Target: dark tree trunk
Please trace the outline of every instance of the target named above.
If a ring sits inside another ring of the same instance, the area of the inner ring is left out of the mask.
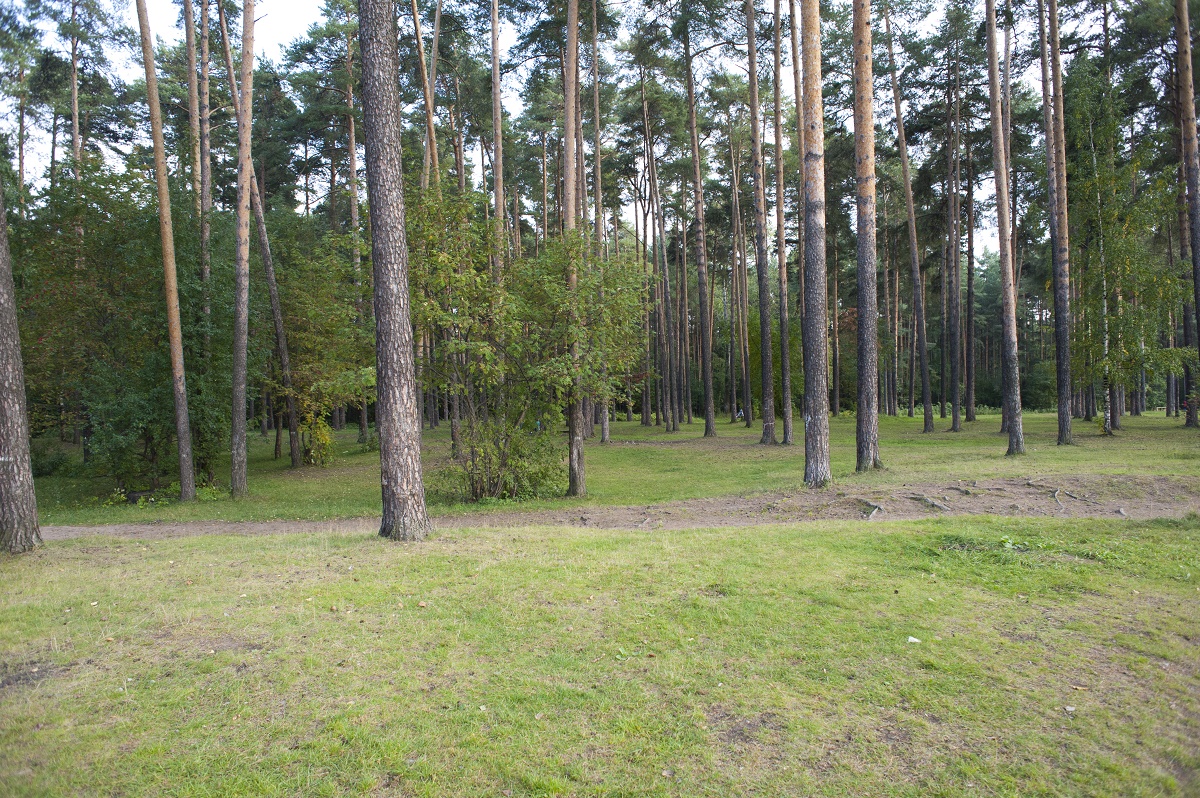
[[[774,74],[773,87],[774,135],[776,144],[775,165],[776,212],[776,257],[779,276],[779,318],[781,391],[780,404],[783,423],[782,444],[789,445],[793,443],[793,408],[791,376],[788,266],[785,229],[784,207],[785,187],[783,161],[783,119],[781,90],[782,80],[782,25],[781,0],[774,0]],[[793,59],[799,54],[793,52]]]
[[[8,238],[7,219],[2,190],[0,190],[0,454],[0,552],[23,553],[41,544],[33,477],[31,468],[29,432],[22,358],[17,320],[17,308]]]
[[[397,29],[391,0],[359,0],[365,144],[374,280],[377,351],[377,420],[381,455],[383,514],[380,535],[398,540],[421,540],[432,530],[426,508],[420,458],[420,421],[416,411],[416,380],[410,308],[401,144],[401,112],[398,81]]]
[[[1049,208],[1048,215],[1052,253],[1052,274],[1054,297],[1054,328],[1057,388],[1058,433],[1057,445],[1072,444],[1072,392],[1070,360],[1070,328],[1069,235],[1062,86],[1059,37],[1058,0],[1049,0],[1049,36],[1045,32],[1043,18],[1039,2],[1044,116],[1046,125]]]

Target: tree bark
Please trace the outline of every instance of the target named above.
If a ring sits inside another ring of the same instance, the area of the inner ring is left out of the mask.
[[[891,81],[897,128],[897,141],[900,153],[903,184],[908,221],[909,243],[912,271],[914,324],[916,336],[915,344],[916,354],[919,361],[924,420],[923,432],[931,434],[934,430],[927,338],[926,333],[924,292],[922,284],[919,245],[917,234],[915,206],[911,184],[909,160],[903,118],[897,66],[895,58],[894,43],[891,31],[889,5],[885,1],[884,8],[885,31],[888,41]]]
[[[3,193],[0,189],[0,550],[12,554],[22,553],[40,545],[41,540],[30,454],[30,443],[23,367],[17,319],[17,309]]]
[[[870,0],[853,0],[854,87],[855,91],[854,123],[856,159],[858,344],[856,435],[856,471],[862,472],[881,467],[878,436],[878,314],[877,291],[875,142],[874,137],[872,40]]]
[[[761,134],[762,122],[760,112],[755,13],[754,0],[745,0],[749,82],[749,100],[751,143],[751,167],[754,193],[755,253],[757,280],[759,292],[760,352],[763,433],[760,442],[766,444],[776,444],[773,356],[771,334],[771,306],[769,268],[766,239],[765,185]]]
[[[952,134],[950,138],[950,191],[948,195],[949,205],[949,257],[947,265],[950,271],[948,312],[950,375],[951,432],[960,432],[962,428],[961,381],[961,204],[961,161],[960,157],[961,135],[961,33],[956,26],[954,42]]]
[[[986,0],[988,64],[994,167],[996,189],[1002,304],[1002,364],[1004,379],[1004,400],[1008,424],[1009,443],[1007,455],[1024,454],[1023,426],[1021,414],[1019,369],[1017,345],[1015,278],[1012,253],[1008,162],[997,49],[996,0]]]
[[[376,421],[380,442],[383,513],[380,535],[405,542],[422,540],[431,530],[424,494],[420,456],[421,421],[417,414],[415,361],[410,307],[401,146],[401,112],[398,81],[397,29],[391,0],[359,0],[367,186],[371,220],[377,347],[377,386]]]
[[[564,56],[564,98],[563,225],[567,240],[568,254],[568,288],[572,296],[572,326],[578,325],[573,296],[578,291],[578,266],[574,240],[578,214],[578,164],[580,131],[578,127],[578,62],[579,0],[567,0],[566,49]],[[580,347],[578,340],[572,340],[571,351],[574,374],[568,412],[568,497],[586,497],[586,477],[583,444],[584,429]]]
[[[252,173],[250,185],[250,202],[256,225],[260,253],[267,283],[276,340],[276,347],[280,362],[281,380],[284,392],[289,438],[289,452],[292,469],[302,466],[302,449],[299,438],[298,420],[292,384],[289,351],[283,320],[281,304],[265,220],[263,202],[257,181]],[[231,46],[223,10],[219,11],[225,64],[230,80],[234,80],[235,72]],[[241,100],[242,95],[240,85],[231,84],[231,95],[234,99],[235,117],[239,125],[244,107]]]
[[[200,0],[200,78],[198,88],[198,106],[200,133],[200,210],[199,214],[200,234],[200,260],[202,291],[202,306],[204,329],[204,347],[203,354],[206,365],[211,351],[210,319],[211,315],[211,250],[210,246],[212,197],[210,79],[210,0]]]
[[[192,0],[182,0],[185,32],[185,44],[188,72],[187,76],[190,146],[192,158],[191,173],[193,192],[197,215],[201,212],[200,186],[201,182],[200,169],[200,132],[197,57],[194,10]]]
[[[1070,353],[1069,240],[1068,209],[1066,185],[1065,141],[1057,0],[1050,0],[1050,34],[1047,38],[1042,5],[1039,1],[1039,28],[1047,157],[1048,191],[1048,215],[1052,253],[1052,276],[1054,296],[1054,326],[1057,390],[1058,431],[1057,445],[1072,444],[1072,391]]]
[[[773,99],[775,148],[776,228],[776,254],[780,285],[779,306],[781,392],[781,406],[783,421],[782,444],[789,445],[793,443],[793,410],[790,362],[789,288],[784,213],[785,185],[783,163],[784,143],[781,90],[782,78],[782,29],[781,0],[774,0],[774,62]]]
[[[249,295],[250,208],[251,187],[255,178],[251,150],[253,80],[254,0],[243,0],[243,23],[240,74],[240,110],[237,117],[238,155],[235,260],[235,282],[233,340],[231,436],[231,494],[236,499],[248,495],[247,473],[246,402]],[[223,6],[218,5],[224,27]]]
[[[136,4],[139,24],[143,62],[145,68],[154,155],[164,272],[164,288],[167,307],[168,330],[179,459],[181,501],[193,501],[196,495],[180,312],[167,165],[161,112],[151,34],[145,0],[137,0]]]
[[[805,311],[803,325],[804,340],[805,408],[805,483],[812,488],[823,487],[832,480],[830,461],[827,332],[829,328],[826,259],[823,86],[821,66],[820,13],[819,0],[801,0],[805,136]]]
[[[1190,245],[1193,274],[1193,311],[1196,315],[1196,325],[1200,330],[1200,155],[1197,144],[1197,128],[1192,63],[1189,12],[1187,0],[1176,0],[1176,26],[1178,73],[1181,97],[1184,167],[1186,172]],[[1188,396],[1189,412],[1196,401],[1196,397]],[[1200,350],[1200,340],[1193,340],[1197,345]]]
[[[499,0],[492,0],[491,11],[492,122],[493,126],[492,147],[494,203],[495,211],[495,234],[497,245],[501,247],[505,237],[504,182],[503,151],[502,75],[500,70],[499,37]],[[494,271],[494,278],[498,283],[503,260],[498,253]]]
[[[361,288],[361,259],[359,195],[357,175],[358,164],[357,157],[356,123],[354,103],[353,56],[351,33],[347,33],[347,48],[346,63],[348,76],[346,90],[348,148],[347,187],[349,196],[352,249],[351,253],[354,284],[357,288]],[[355,299],[356,314],[361,319],[362,311],[361,292],[356,292]]]
[[[693,207],[697,225],[696,253],[700,330],[701,377],[703,389],[705,426],[704,437],[716,437],[713,387],[711,321],[709,310],[707,237],[702,165],[696,109],[696,95],[689,30],[685,25],[683,35],[689,130],[692,166],[692,189]]]
[[[434,108],[435,100],[427,66],[419,12],[416,0],[411,0],[410,5],[414,28],[415,42],[418,54],[419,74],[422,90],[425,125],[426,149],[425,162],[428,168],[423,168],[421,178],[421,188],[422,192],[428,189],[431,171],[435,185],[440,185],[440,168],[438,162]],[[502,218],[503,214],[497,213],[498,218]]]

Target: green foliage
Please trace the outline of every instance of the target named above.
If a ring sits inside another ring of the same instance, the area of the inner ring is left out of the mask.
[[[68,454],[61,446],[57,446],[44,438],[36,438],[31,441],[30,454],[32,471],[34,478],[53,476],[68,461]]]

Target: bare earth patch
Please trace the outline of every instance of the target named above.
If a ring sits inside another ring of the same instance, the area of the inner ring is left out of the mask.
[[[825,490],[765,493],[686,500],[649,505],[617,506],[580,506],[531,511],[479,511],[436,517],[436,528],[556,526],[622,530],[715,528],[823,520],[909,520],[948,516],[993,516],[1063,518],[1178,518],[1200,510],[1200,479],[1174,476],[1061,476],[1022,479],[959,480],[856,491],[840,486]],[[378,528],[377,518],[358,518],[330,521],[281,520],[260,522],[191,521],[83,527],[43,526],[42,537],[50,542],[95,534],[145,539],[156,539],[215,534],[263,535],[288,533],[365,532]]]

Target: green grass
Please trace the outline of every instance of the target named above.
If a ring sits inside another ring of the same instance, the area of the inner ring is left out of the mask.
[[[958,434],[945,432],[949,422],[938,421],[938,432],[923,436],[919,419],[882,418],[880,447],[887,470],[864,476],[854,474],[854,418],[844,417],[832,420],[832,462],[836,489],[880,487],[925,481],[1064,474],[1159,474],[1200,477],[1200,434],[1183,428],[1179,421],[1150,416],[1124,419],[1126,429],[1113,438],[1104,438],[1093,425],[1075,422],[1077,446],[1056,447],[1056,418],[1049,414],[1025,414],[1028,455],[1006,459],[1006,437],[998,434],[998,417],[984,417]],[[102,505],[113,488],[112,481],[89,476],[77,462],[63,469],[66,475],[37,479],[39,508],[43,524],[100,524],[223,519],[230,520],[323,519],[377,516],[380,512],[377,453],[360,451],[352,430],[338,434],[336,462],[327,468],[288,469],[285,460],[272,460],[272,441],[252,435],[250,454],[250,498],[233,502],[220,490],[216,499],[185,505],[139,507]],[[799,488],[803,473],[803,446],[765,447],[758,444],[760,430],[719,422],[717,439],[702,439],[700,423],[673,434],[620,421],[613,425],[613,446],[590,441],[586,450],[589,497],[584,504],[628,505]],[[446,426],[426,435],[425,466],[429,471],[444,467],[450,451]],[[554,499],[502,507],[535,510],[580,504]],[[436,515],[463,511],[463,505],[440,504],[431,496],[431,512]],[[227,484],[227,466],[223,464],[217,476]]]
[[[1200,792],[1199,518],[1135,523],[960,519],[885,524],[821,523],[728,530],[605,532],[539,528],[462,530],[416,545],[393,544],[369,534],[210,536],[141,542],[98,536],[60,542],[0,563],[0,786],[3,795],[524,796],[1183,796]],[[594,457],[615,465],[625,447]]]

